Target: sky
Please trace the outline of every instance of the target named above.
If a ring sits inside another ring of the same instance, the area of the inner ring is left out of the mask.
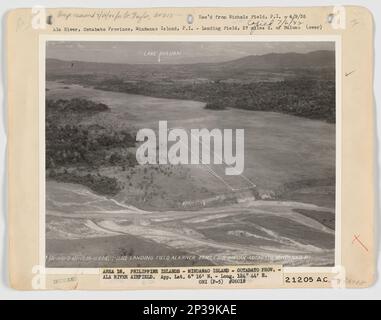
[[[250,55],[260,55],[270,53],[285,53],[290,52],[305,53],[317,50],[334,50],[334,42],[282,42],[212,42],[142,42],[120,41],[116,42],[112,41],[48,41],[46,49],[46,57],[63,60],[111,63],[144,64],[153,64],[157,63],[166,64],[174,64],[212,62],[219,62],[232,60],[244,57]]]

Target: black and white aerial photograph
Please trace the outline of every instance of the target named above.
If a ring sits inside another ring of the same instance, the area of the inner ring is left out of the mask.
[[[281,265],[289,267],[326,267],[335,265],[336,126],[335,42],[329,41],[121,41],[55,41],[46,41],[45,54],[45,139],[45,234],[46,267],[55,268],[236,266],[241,265]]]

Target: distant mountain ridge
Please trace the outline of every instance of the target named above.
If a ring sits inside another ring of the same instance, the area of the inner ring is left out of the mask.
[[[335,51],[321,50],[307,53],[304,54],[292,52],[288,53],[271,53],[263,55],[252,55],[234,60],[221,63],[227,66],[238,66],[255,67],[263,69],[292,68],[324,67],[334,67],[335,63]]]
[[[245,73],[252,70],[302,69],[309,68],[334,68],[335,64],[335,51],[321,50],[303,54],[294,52],[286,53],[271,53],[263,55],[252,55],[233,60],[223,62],[209,63],[175,64],[129,64],[77,61],[67,61],[55,59],[46,59],[46,66],[47,74],[59,74],[63,75],[68,73],[73,74],[99,73],[116,75],[125,73],[138,75],[143,73],[156,72],[166,74],[194,76],[194,77],[217,74],[223,72],[228,75],[229,72],[236,73]]]

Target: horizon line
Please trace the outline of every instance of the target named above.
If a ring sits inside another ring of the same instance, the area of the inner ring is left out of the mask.
[[[335,50],[322,49],[320,50],[313,50],[308,52],[302,53],[293,51],[281,53],[273,52],[262,54],[257,55],[253,54],[244,56],[234,59],[227,60],[216,62],[202,62],[180,63],[164,63],[159,62],[153,63],[152,62],[146,63],[131,63],[125,62],[127,63],[119,62],[104,62],[98,61],[100,62],[81,60],[70,60],[46,57],[45,61],[50,60],[54,60],[68,62],[80,62],[98,64],[102,64],[125,65],[185,65],[208,64],[217,64],[235,61],[249,57],[260,57],[270,55],[285,55],[290,54],[303,55],[307,55],[316,52],[335,52]]]

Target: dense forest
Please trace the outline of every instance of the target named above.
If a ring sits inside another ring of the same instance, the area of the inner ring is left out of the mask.
[[[187,84],[174,82],[170,84],[163,84],[159,82],[154,82],[140,81],[135,83],[127,82],[116,79],[112,81],[103,81],[96,85],[98,89],[123,92],[157,97],[183,99],[201,101],[206,103],[206,108],[216,110],[222,110],[226,108],[235,108],[260,111],[269,111],[285,113],[312,119],[324,120],[331,123],[335,122],[335,84],[334,80],[305,79],[301,78],[274,82],[228,83],[220,81],[216,81],[204,83],[195,83]]]
[[[84,125],[81,120],[97,113],[110,111],[107,105],[82,99],[61,100],[47,100],[46,105],[46,164],[47,176],[58,181],[80,183],[101,194],[114,195],[119,192],[121,186],[116,178],[102,176],[99,172],[99,168],[119,166],[121,167],[134,166],[136,162],[135,155],[126,148],[135,146],[135,137],[125,130],[116,131],[111,128],[106,128],[96,124]]]

